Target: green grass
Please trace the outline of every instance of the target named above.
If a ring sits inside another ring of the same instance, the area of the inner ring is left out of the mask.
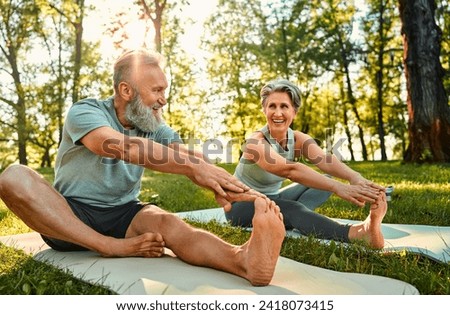
[[[413,285],[423,294],[450,294],[450,264],[439,263],[422,256],[403,251],[389,254],[368,249],[361,244],[354,244],[348,246],[333,242],[325,244],[311,237],[299,239],[285,239],[282,249],[282,256],[304,263],[338,271],[363,273],[384,276],[404,281]],[[404,164],[397,162],[356,162],[349,166],[381,185],[395,185],[395,190],[384,222],[450,226],[450,165]],[[50,266],[36,261],[22,252],[0,245],[0,294],[114,294],[100,285],[94,286],[73,278]],[[185,177],[150,171],[146,171],[143,181],[141,199],[158,204],[162,208],[175,212],[217,207],[212,193],[193,184]],[[361,220],[367,216],[369,208],[359,208],[332,196],[318,211],[331,217]],[[205,223],[189,222],[194,225],[208,230],[234,244],[242,244],[248,239],[249,233],[240,229],[221,225],[216,222]],[[0,202],[0,235],[16,234],[30,231],[27,227]],[[53,178],[53,169],[40,169],[39,171],[50,183]],[[233,172],[235,165],[221,165],[230,172]]]

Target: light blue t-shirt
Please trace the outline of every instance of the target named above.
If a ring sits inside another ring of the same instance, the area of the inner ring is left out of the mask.
[[[163,124],[154,132],[145,133],[137,129],[125,129],[120,123],[116,115],[112,97],[105,100],[85,99],[73,104],[67,114],[63,131],[62,141],[59,148],[55,166],[55,176],[54,187],[63,195],[93,206],[106,207],[121,205],[137,199],[140,192],[142,175],[144,170],[143,166],[131,164],[117,159],[105,158],[95,154],[81,144],[79,140],[92,130],[106,126],[120,132],[125,135],[143,137],[165,145],[175,142],[182,142],[178,134],[168,126]]]
[[[286,178],[281,177],[266,171],[259,166],[254,162],[241,157],[234,174],[239,180],[257,191],[266,195],[274,195],[278,194],[283,182]],[[267,125],[258,131],[262,132],[266,140],[271,146],[273,150],[289,161],[293,161],[295,157],[294,151],[295,149],[295,142],[293,129],[289,128],[287,134],[287,150],[283,149],[275,139],[270,134]]]

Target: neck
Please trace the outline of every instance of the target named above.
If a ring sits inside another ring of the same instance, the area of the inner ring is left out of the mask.
[[[283,148],[285,148],[287,141],[287,130],[279,131],[274,131],[269,129],[269,132],[272,138],[276,140]]]
[[[116,96],[114,96],[114,100],[113,101],[116,114],[118,119],[122,126],[126,129],[133,129],[134,127],[129,123],[125,117],[125,111],[127,104],[124,100]]]

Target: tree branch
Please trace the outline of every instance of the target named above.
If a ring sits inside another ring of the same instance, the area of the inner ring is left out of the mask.
[[[16,103],[10,100],[5,98],[0,95],[0,101],[1,101],[15,108],[16,104]]]

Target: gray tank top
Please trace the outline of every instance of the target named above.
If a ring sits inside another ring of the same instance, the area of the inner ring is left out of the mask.
[[[283,182],[287,178],[280,177],[264,170],[255,163],[242,157],[241,157],[234,174],[238,179],[253,189],[266,195],[277,195]],[[262,128],[258,131],[262,132],[266,140],[271,146],[273,150],[289,161],[293,161],[295,156],[294,153],[295,145],[294,132],[290,127],[287,133],[287,150],[283,149],[276,140],[272,138],[267,125]]]

